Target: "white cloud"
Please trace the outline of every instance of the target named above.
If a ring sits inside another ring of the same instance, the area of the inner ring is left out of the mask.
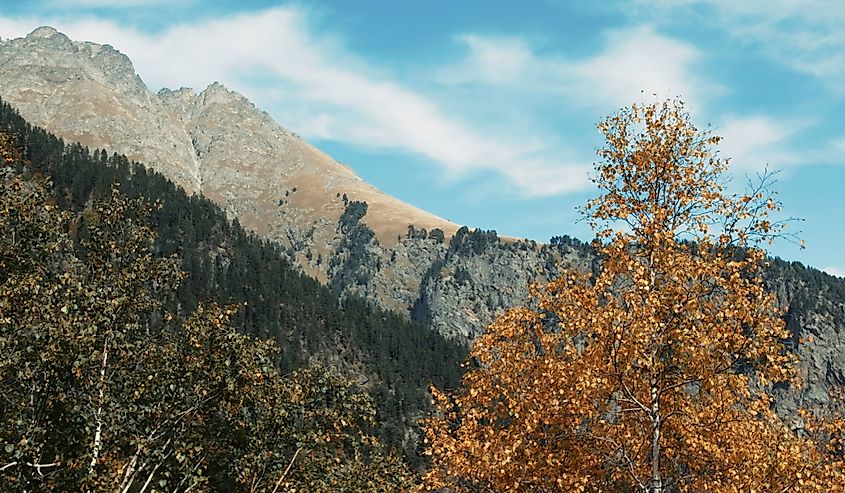
[[[845,278],[845,268],[832,266],[829,266],[822,269],[824,271],[831,275]]]
[[[593,115],[583,122],[585,130],[590,127],[590,135],[599,136],[592,129],[593,118],[614,109],[649,100],[681,96],[691,109],[702,106],[705,99],[722,91],[719,85],[697,76],[695,68],[701,54],[690,45],[659,33],[645,25],[608,31],[603,35],[599,49],[591,55],[574,57],[567,53],[543,51],[524,37],[465,34],[456,39],[466,48],[465,56],[457,63],[441,69],[433,75],[434,82],[480,100],[482,104],[495,102],[498,108],[507,108],[513,114],[530,114],[539,119],[548,116],[550,104],[583,118],[585,111]],[[589,185],[584,179],[586,166],[547,166],[543,159],[521,161],[519,174],[511,177],[526,190],[541,189],[555,183],[575,183],[585,187]],[[590,163],[595,159],[586,143],[574,135],[568,143],[558,147],[578,150],[563,152],[567,163]]]
[[[476,98],[484,105],[493,103],[513,115],[529,114],[538,119],[548,118],[549,106],[553,104],[582,118],[585,110],[594,116],[584,122],[585,129],[591,127],[593,118],[610,110],[648,99],[681,96],[694,108],[707,97],[718,92],[719,87],[696,76],[693,70],[700,54],[692,46],[658,33],[648,25],[608,31],[603,37],[600,49],[594,55],[577,57],[562,53],[543,52],[523,37],[466,34],[457,38],[466,48],[466,56],[457,63],[441,69],[433,75],[434,82],[451,89],[466,89],[463,93]],[[519,171],[513,170],[508,175],[524,189],[537,195],[549,187],[571,190],[589,186],[586,176],[587,165],[595,159],[582,140],[572,137],[571,145],[558,144],[555,154],[565,156],[563,163],[584,163],[579,165],[559,166],[551,165],[549,158],[523,159],[519,161]]]
[[[746,116],[728,115],[722,118],[721,125],[715,127],[714,134],[723,137],[718,147],[721,157],[730,158],[731,168],[746,170],[761,170],[765,168],[776,171],[803,165],[838,165],[845,164],[845,137],[823,140],[813,146],[801,145],[801,133],[818,125],[818,121],[811,118],[775,118],[763,115]]]
[[[536,139],[517,130],[459,118],[439,105],[437,101],[399,82],[389,74],[348,51],[339,39],[314,33],[308,13],[298,8],[280,7],[230,17],[176,25],[154,35],[96,18],[44,19],[37,23],[0,17],[0,33],[21,35],[20,27],[29,22],[28,31],[40,23],[53,25],[73,39],[112,44],[131,58],[138,72],[151,88],[188,86],[202,88],[215,79],[241,92],[276,114],[281,122],[306,136],[342,141],[361,147],[397,150],[425,156],[439,164],[452,178],[473,170],[493,170],[510,179],[523,193],[531,195],[551,195],[584,188],[588,183],[585,167],[556,159],[563,151],[551,148],[537,150]]]
[[[716,128],[714,133],[724,138],[719,145],[719,150],[722,157],[730,158],[732,167],[760,170],[764,168],[777,169],[793,164],[797,158],[794,154],[785,150],[788,139],[795,133],[805,126],[795,122],[779,120],[764,116],[729,116],[723,119],[723,124]]]
[[[840,27],[845,23],[845,4],[839,0],[805,0],[801,2],[790,0],[747,0],[743,3],[729,0],[718,0],[714,4],[722,18],[728,20],[738,36],[770,47],[777,53],[789,58],[795,58],[792,62],[804,64],[808,69],[824,61],[815,57],[823,51],[839,49],[845,41],[845,35]],[[823,72],[829,72],[830,68],[819,68]]]
[[[549,191],[556,193],[564,193],[586,188],[590,183],[588,179],[587,170],[584,166],[573,164],[566,166],[555,165],[542,161],[529,161],[513,165],[520,168],[509,174],[516,184],[533,196],[549,195]]]
[[[577,62],[573,70],[584,82],[580,86],[595,94],[602,101],[625,105],[639,99],[640,90],[648,95],[654,94],[661,99],[681,96],[693,107],[699,106],[705,89],[704,82],[695,74],[694,65],[700,56],[695,48],[681,41],[658,34],[651,27],[638,27],[610,32],[607,36],[605,50],[595,58]]]
[[[845,136],[833,140],[831,144],[832,151],[839,155],[839,158],[841,161],[845,162]]]
[[[543,63],[536,57],[526,41],[518,37],[493,37],[468,34],[457,37],[460,42],[465,45],[468,50],[468,56],[458,65],[443,69],[436,78],[442,83],[451,84],[481,83],[495,85],[524,84],[527,77],[534,77],[537,72],[544,70],[537,67]]]
[[[7,18],[0,15],[0,38],[5,39],[10,39],[24,36],[39,24],[36,19],[28,18]]]
[[[643,25],[605,32],[602,49],[592,56],[572,57],[564,53],[541,53],[523,38],[465,35],[458,38],[468,49],[467,55],[459,64],[443,70],[434,77],[440,83],[458,85],[493,85],[508,86],[519,91],[539,93],[565,98],[568,104],[582,107],[586,105],[603,111],[641,101],[643,92],[649,99],[653,93],[659,98],[681,96],[694,107],[706,96],[717,93],[721,90],[715,82],[702,80],[695,72],[695,65],[700,56],[698,50],[686,43],[659,33],[647,25]]]
[[[46,8],[97,8],[117,10],[124,9],[155,7],[160,7],[165,6],[169,7],[180,6],[187,6],[193,4],[195,0],[92,0],[52,0],[47,3]]]
[[[842,84],[845,80],[845,32],[842,28],[845,23],[845,2],[838,0],[742,0],[639,0],[624,5],[623,9],[639,17],[667,24],[676,24],[679,18],[701,25],[718,26],[731,38],[756,49],[782,64],[823,79],[835,90],[842,91]]]

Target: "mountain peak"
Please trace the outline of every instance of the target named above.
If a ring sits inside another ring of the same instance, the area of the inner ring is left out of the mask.
[[[41,26],[32,31],[24,38],[16,40],[11,40],[12,44],[16,41],[41,47],[46,48],[60,52],[64,52],[73,53],[78,51],[78,44],[73,42],[69,37],[50,26]]]
[[[189,103],[196,99],[197,95],[193,88],[183,86],[178,89],[162,88],[158,91],[157,96],[163,101],[172,101],[177,100],[181,101],[185,104]]]
[[[225,92],[227,93],[232,92],[221,83],[217,81],[215,81],[209,85],[206,89],[205,91],[214,92]]]
[[[231,90],[219,82],[215,81],[199,94],[198,97],[203,103],[222,104],[240,104],[246,107],[258,111],[254,104],[241,94],[236,91]]]
[[[108,45],[73,41],[49,26],[36,29],[26,38],[0,44],[0,94],[30,120],[67,139],[80,142],[89,147],[125,154],[131,159],[142,161],[184,187],[188,192],[200,192],[216,202],[248,228],[299,252],[307,244],[313,251],[309,258],[327,257],[337,234],[336,225],[349,201],[367,202],[369,206],[364,222],[371,227],[381,244],[391,244],[407,233],[409,225],[430,230],[438,227],[449,237],[458,226],[390,196],[361,180],[354,172],[282,127],[243,95],[215,81],[198,93],[190,88],[162,89],[153,95],[134,70],[130,58]]]
[[[191,95],[195,96],[196,94],[193,88],[184,86],[177,89],[172,89],[165,87],[161,88],[158,92],[158,96],[167,95],[177,95],[184,96]]]
[[[50,26],[45,25],[37,28],[30,33],[25,37],[29,38],[50,38],[60,33],[54,28]]]
[[[74,41],[50,26],[41,26],[25,37],[6,41],[0,44],[0,94],[34,124],[42,126],[68,140],[79,142],[92,149],[100,148],[126,155],[131,159],[141,161],[160,171],[190,191],[198,190],[199,178],[198,164],[188,136],[136,73],[130,58],[109,45]]]

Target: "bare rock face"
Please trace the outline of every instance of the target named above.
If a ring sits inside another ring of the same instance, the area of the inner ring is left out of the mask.
[[[0,42],[0,95],[15,106],[32,123],[43,127],[70,141],[77,141],[91,148],[103,148],[149,164],[189,191],[199,191],[200,164],[190,145],[190,139],[176,117],[165,109],[157,97],[149,92],[127,57],[108,45],[74,42],[51,27],[40,27],[24,38]]]
[[[786,312],[787,325],[793,338],[790,342],[799,359],[797,386],[780,390],[777,401],[778,408],[784,414],[793,413],[799,406],[814,409],[827,409],[837,401],[841,404],[842,391],[845,386],[845,280],[799,264],[775,260],[767,276],[767,285]]]
[[[563,270],[591,270],[594,257],[590,246],[576,241],[553,245],[539,245],[530,241],[504,241],[490,232],[460,230],[451,241],[446,255],[429,269],[422,282],[420,297],[416,303],[413,314],[447,336],[460,340],[471,340],[482,333],[485,327],[503,313],[506,308],[523,305],[530,299],[529,287],[531,283],[548,281],[561,275]]]

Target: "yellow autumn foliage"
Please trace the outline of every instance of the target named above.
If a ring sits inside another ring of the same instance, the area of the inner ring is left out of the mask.
[[[594,180],[601,193],[582,210],[598,236],[594,244],[601,265],[595,274],[570,272],[544,286],[533,286],[529,306],[507,311],[476,340],[470,357],[478,364],[465,375],[461,391],[451,394],[434,391],[438,414],[426,422],[426,437],[433,463],[425,479],[428,490],[447,487],[457,491],[512,492],[592,491],[825,492],[843,488],[840,422],[815,420],[807,413],[787,423],[774,413],[765,388],[794,378],[794,358],[780,341],[789,337],[772,293],[766,292],[761,275],[767,258],[763,245],[782,234],[782,224],[768,216],[781,208],[765,182],[745,195],[730,195],[725,188],[726,162],[713,151],[720,138],[692,126],[681,102],[670,101],[626,108],[597,125],[607,142],[599,151]]]

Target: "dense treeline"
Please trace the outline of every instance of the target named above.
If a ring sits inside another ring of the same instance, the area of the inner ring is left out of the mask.
[[[398,445],[416,415],[428,406],[427,385],[432,383],[441,388],[454,388],[460,380],[460,363],[467,351],[425,327],[409,322],[399,315],[376,308],[362,300],[349,296],[340,299],[336,293],[293,268],[281,247],[247,232],[235,221],[230,223],[221,209],[201,195],[189,196],[161,175],[119,155],[89,150],[75,143],[69,144],[42,129],[29,125],[11,106],[0,100],[0,128],[16,136],[17,144],[38,172],[50,177],[55,202],[62,209],[78,213],[95,199],[109,194],[113,184],[118,183],[120,192],[131,198],[142,198],[159,204],[151,219],[158,236],[153,251],[161,258],[177,253],[187,277],[167,306],[181,317],[187,317],[203,300],[239,307],[230,322],[245,334],[275,339],[281,348],[277,363],[282,372],[301,366],[312,358],[345,348],[344,355],[351,354],[343,364],[363,366],[372,378],[369,387],[377,405],[380,434],[390,443]],[[415,450],[405,450],[413,457]]]
[[[793,306],[803,311],[819,310],[818,302],[824,297],[836,304],[845,305],[845,279],[834,276],[814,268],[805,266],[801,263],[796,261],[790,262],[776,258],[772,263],[768,276],[771,280],[782,279],[791,279],[797,288],[794,297],[791,301]]]

